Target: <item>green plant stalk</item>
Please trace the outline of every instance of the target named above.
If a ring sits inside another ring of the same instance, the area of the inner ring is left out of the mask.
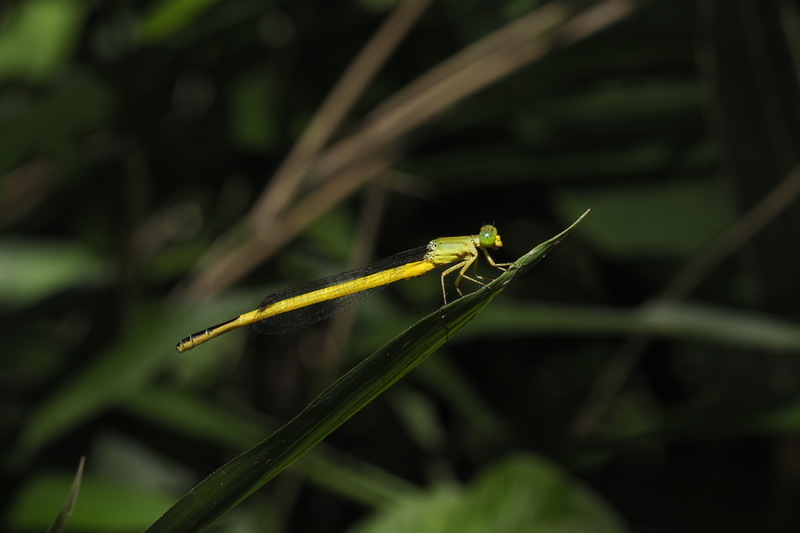
[[[518,275],[528,270],[573,229],[588,211],[571,226],[561,233],[536,247],[516,261],[507,271],[478,291],[460,298],[426,317],[368,357],[332,384],[298,415],[263,441],[232,460],[206,478],[179,501],[148,529],[148,533],[185,533],[198,531],[235,506],[321,441],[344,422],[424,360],[469,321]]]

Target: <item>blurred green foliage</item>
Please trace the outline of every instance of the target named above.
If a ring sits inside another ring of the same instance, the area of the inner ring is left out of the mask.
[[[484,222],[498,225],[505,245],[494,258],[510,261],[564,229],[588,207],[593,211],[557,248],[425,363],[370,404],[305,457],[212,526],[221,531],[470,530],[796,531],[800,525],[800,305],[800,213],[791,184],[798,181],[800,5],[796,0],[680,0],[641,2],[622,20],[574,42],[556,29],[546,35],[543,54],[495,80],[488,73],[500,60],[465,75],[438,66],[540,10],[570,3],[532,0],[430,2],[372,78],[331,108],[344,114],[316,114],[361,49],[378,50],[371,38],[401,3],[382,1],[16,0],[0,5],[0,349],[3,531],[42,531],[56,519],[81,456],[87,456],[84,484],[67,531],[140,531],[213,471],[287,422],[346,370],[442,304],[437,274],[393,285],[349,314],[304,331],[269,338],[238,330],[183,355],[172,351],[178,339],[252,309],[271,291],[424,244],[434,237],[473,234]],[[487,86],[438,111],[435,104],[483,75]],[[277,223],[259,215],[267,186],[276,205]],[[432,118],[403,132],[392,120],[409,121],[433,108]],[[693,281],[684,293],[663,295],[679,274]],[[402,118],[385,112],[404,100],[416,103]],[[296,188],[274,177],[300,167]],[[758,203],[783,182],[783,196],[767,204]],[[430,82],[443,79],[457,82],[426,94]],[[400,131],[386,141],[360,132]],[[508,44],[508,62],[522,51]],[[274,247],[266,259],[252,251]]]

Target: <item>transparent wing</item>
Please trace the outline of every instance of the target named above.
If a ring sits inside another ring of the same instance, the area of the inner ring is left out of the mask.
[[[385,287],[384,285],[320,302],[263,319],[253,324],[254,329],[259,333],[267,335],[281,334],[297,330],[314,324],[353,307]]]
[[[268,335],[284,333],[297,330],[326,319],[356,305],[385,287],[382,286],[368,288],[336,297],[336,291],[331,292],[331,298],[300,308],[265,318],[253,323],[254,330],[259,333]],[[368,266],[354,269],[302,285],[281,290],[267,296],[260,304],[259,310],[264,311],[274,303],[319,290],[338,286],[350,282],[356,282],[368,276],[406,264],[422,260],[429,249],[427,245],[397,254]]]

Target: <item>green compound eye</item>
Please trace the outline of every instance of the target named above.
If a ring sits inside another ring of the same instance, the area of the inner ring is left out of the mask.
[[[491,225],[484,225],[481,229],[479,235],[479,240],[482,246],[487,247],[494,247],[496,243],[497,239],[497,231],[495,227]]]

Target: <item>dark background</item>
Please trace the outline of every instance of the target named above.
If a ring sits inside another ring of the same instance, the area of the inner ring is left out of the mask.
[[[80,456],[87,456],[86,505],[75,517],[78,530],[135,531],[145,527],[195,483],[294,415],[345,370],[442,304],[436,273],[386,289],[351,314],[293,334],[265,338],[242,328],[182,356],[172,351],[175,341],[256,307],[271,290],[320,277],[418,246],[436,237],[473,234],[485,223],[496,224],[506,246],[492,254],[499,261],[513,260],[593,209],[571,235],[428,361],[329,437],[324,453],[333,464],[360,464],[379,485],[387,473],[421,488],[444,483],[468,483],[483,469],[519,450],[545,457],[588,486],[633,532],[796,531],[800,528],[800,326],[800,212],[794,200],[798,187],[800,4],[791,0],[676,0],[638,3],[630,15],[574,43],[558,32],[529,37],[547,45],[541,56],[493,80],[485,67],[467,75],[486,87],[456,96],[459,80],[419,105],[430,119],[400,118],[401,127],[370,147],[371,132],[402,89],[417,80],[423,92],[442,63],[549,3],[532,0],[431,2],[362,90],[351,90],[353,106],[333,105],[344,117],[314,122],[332,135],[295,160],[307,165],[295,187],[275,179],[276,172],[355,57],[386,42],[369,41],[397,5],[390,1],[30,1],[5,2],[0,9],[0,442],[4,461],[0,497],[6,528],[42,531],[55,514]],[[286,471],[225,518],[229,531],[342,531],[373,511],[369,505],[308,468]],[[271,216],[253,213],[266,191],[274,199],[286,194]],[[343,168],[333,160],[342,146],[356,150]]]

